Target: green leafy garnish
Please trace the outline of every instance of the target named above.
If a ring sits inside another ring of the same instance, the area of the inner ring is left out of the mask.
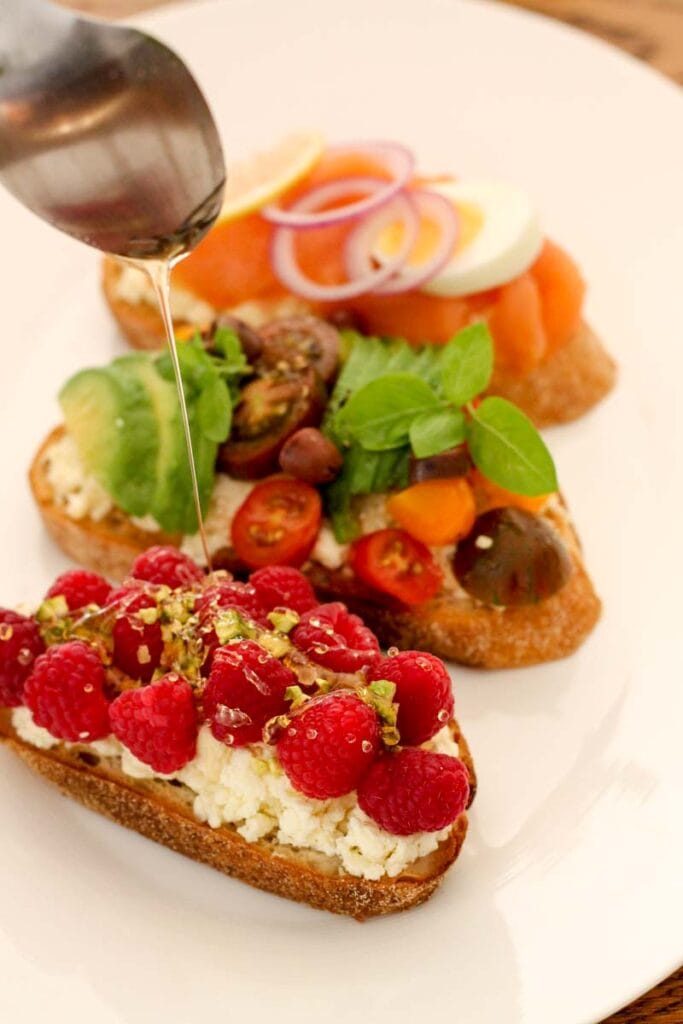
[[[444,408],[421,415],[411,425],[409,433],[411,447],[414,454],[417,458],[426,458],[440,453],[462,443],[465,439],[465,417],[460,409]]]
[[[369,451],[382,451],[395,448],[407,442],[411,425],[415,418],[426,412],[438,409],[440,402],[432,388],[417,375],[405,372],[387,374],[365,385],[351,396],[343,408],[336,416],[335,430],[344,439],[353,439]]]
[[[462,406],[486,389],[490,381],[493,369],[493,349],[492,340],[488,329],[483,323],[476,323],[460,331],[445,347],[441,361],[441,388],[444,395],[454,406]]]
[[[341,543],[348,543],[358,535],[359,525],[351,504],[353,496],[389,491],[407,486],[409,450],[406,446],[386,452],[371,452],[364,449],[358,444],[352,444],[346,452],[341,473],[327,489],[327,507],[336,539]]]
[[[221,377],[215,376],[208,380],[199,395],[197,402],[197,412],[199,427],[206,438],[217,443],[221,443],[229,436],[232,416],[232,404],[227,385]]]
[[[327,408],[323,429],[345,453],[343,469],[335,482],[327,488],[326,501],[336,538],[345,544],[360,532],[353,497],[406,487],[411,450],[416,459],[427,458],[466,442],[474,462],[484,475],[507,490],[524,495],[546,494],[558,488],[554,466],[546,446],[529,420],[511,403],[488,397],[475,409],[471,401],[489,387],[493,369],[494,349],[488,326],[478,322],[459,332],[446,346],[411,347],[402,341],[365,338],[353,332],[344,332],[346,359]]]
[[[557,479],[553,460],[544,442],[529,419],[513,403],[498,397],[490,397],[483,400],[477,409],[473,409],[467,428],[467,437],[470,453],[477,468],[489,479],[505,489],[521,495],[532,496],[547,494],[557,490]]]

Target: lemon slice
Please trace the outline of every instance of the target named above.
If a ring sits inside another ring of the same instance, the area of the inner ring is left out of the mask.
[[[320,159],[324,146],[324,139],[319,133],[303,132],[289,135],[269,150],[254,155],[248,159],[228,167],[228,175],[221,214],[217,223],[224,223],[253,212],[274,200],[304,177]]]

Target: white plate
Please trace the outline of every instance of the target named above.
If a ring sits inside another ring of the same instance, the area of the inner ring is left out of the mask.
[[[148,21],[191,61],[220,118],[228,158],[300,125],[324,126],[333,138],[395,137],[415,146],[425,167],[506,177],[537,195],[549,230],[579,258],[590,283],[589,315],[622,364],[619,388],[594,414],[550,436],[597,584],[606,602],[604,620],[578,656],[529,671],[488,674],[454,670],[459,714],[471,739],[482,779],[469,841],[440,893],[422,910],[361,926],[258,893],[99,819],[58,796],[7,754],[0,755],[0,956],[4,1021],[188,1024],[208,1017],[253,1022],[405,1022],[447,1017],[472,1024],[583,1024],[601,1019],[673,970],[681,958],[681,579],[681,432],[676,407],[683,370],[681,167],[683,101],[675,86],[607,46],[548,21],[493,5],[432,0],[236,1],[175,8]],[[3,194],[1,466],[2,600],[37,597],[64,561],[42,532],[24,480],[33,447],[58,416],[53,394],[66,375],[85,362],[100,363],[121,348],[98,294],[96,256],[39,224]]]

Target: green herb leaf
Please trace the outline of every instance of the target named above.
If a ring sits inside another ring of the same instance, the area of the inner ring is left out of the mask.
[[[411,373],[394,373],[385,375],[370,382],[354,393],[337,415],[335,421],[335,432],[339,432],[343,437],[355,439],[365,448],[371,451],[382,451],[398,447],[407,442],[410,426],[414,419],[421,414],[439,408],[439,400],[431,387],[419,377]]]
[[[334,440],[338,440],[334,433],[335,417],[351,395],[373,380],[390,373],[408,372],[420,377],[433,387],[437,385],[440,377],[440,360],[443,349],[434,345],[428,345],[418,348],[398,339],[384,339],[364,336],[352,331],[343,331],[342,335],[343,365],[327,406],[322,429]]]
[[[232,415],[232,405],[230,395],[226,383],[219,377],[211,378],[200,393],[197,405],[197,413],[199,425],[202,432],[209,440],[218,443],[225,441],[230,431]]]
[[[472,418],[468,425],[467,432],[470,453],[477,468],[489,479],[505,489],[521,495],[535,496],[554,492],[558,487],[555,468],[552,458],[545,444],[530,420],[513,404],[499,397],[490,397],[485,399],[477,409],[472,411]]]
[[[441,385],[445,397],[455,405],[461,406],[485,390],[490,381],[493,369],[493,343],[487,326],[482,323],[476,323],[463,329],[448,343],[443,352],[441,363]]]
[[[242,349],[238,334],[233,329],[226,327],[218,327],[215,331],[211,343],[213,348],[228,364],[236,366],[246,367],[246,358]]]
[[[185,393],[189,400],[198,394],[204,386],[216,373],[211,358],[205,350],[200,337],[197,333],[193,338],[177,343],[177,351]],[[165,380],[174,382],[175,378],[170,353],[167,352],[157,358],[156,363],[157,370]]]
[[[413,452],[417,458],[424,458],[438,454],[462,443],[465,439],[465,418],[461,409],[441,409],[423,414],[413,422],[410,428],[410,441]]]
[[[352,510],[352,498],[357,495],[384,492],[392,489],[405,487],[408,479],[409,450],[407,446],[383,452],[368,452],[356,443],[346,451],[341,474],[326,490],[326,506],[336,538],[339,543],[347,543],[356,537],[359,531],[358,521]]]

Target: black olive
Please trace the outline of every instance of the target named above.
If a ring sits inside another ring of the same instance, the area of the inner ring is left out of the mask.
[[[298,316],[270,322],[259,331],[263,346],[258,368],[265,371],[276,370],[280,372],[300,372],[309,367],[313,368],[325,384],[329,383],[336,374],[339,362],[340,340],[338,331],[330,324],[314,316]]]
[[[304,427],[289,437],[280,452],[279,463],[282,470],[287,474],[311,484],[329,483],[338,475],[343,463],[343,456],[337,447],[316,427]]]
[[[464,476],[469,472],[473,465],[466,444],[461,444],[439,454],[419,459],[411,455],[409,462],[409,484],[415,484],[434,479],[450,478]]]
[[[553,595],[567,582],[572,570],[570,557],[560,538],[547,522],[540,517],[519,508],[505,507],[493,509],[479,516],[467,537],[457,545],[453,561],[456,578],[465,591],[473,597],[489,605],[516,606],[534,604]]]
[[[310,368],[302,373],[286,375],[271,373],[251,381],[243,390],[234,416],[231,437],[220,449],[217,462],[218,468],[239,479],[256,479],[277,471],[279,454],[286,440],[300,428],[320,424],[324,410],[326,398],[325,390],[316,373]]]

